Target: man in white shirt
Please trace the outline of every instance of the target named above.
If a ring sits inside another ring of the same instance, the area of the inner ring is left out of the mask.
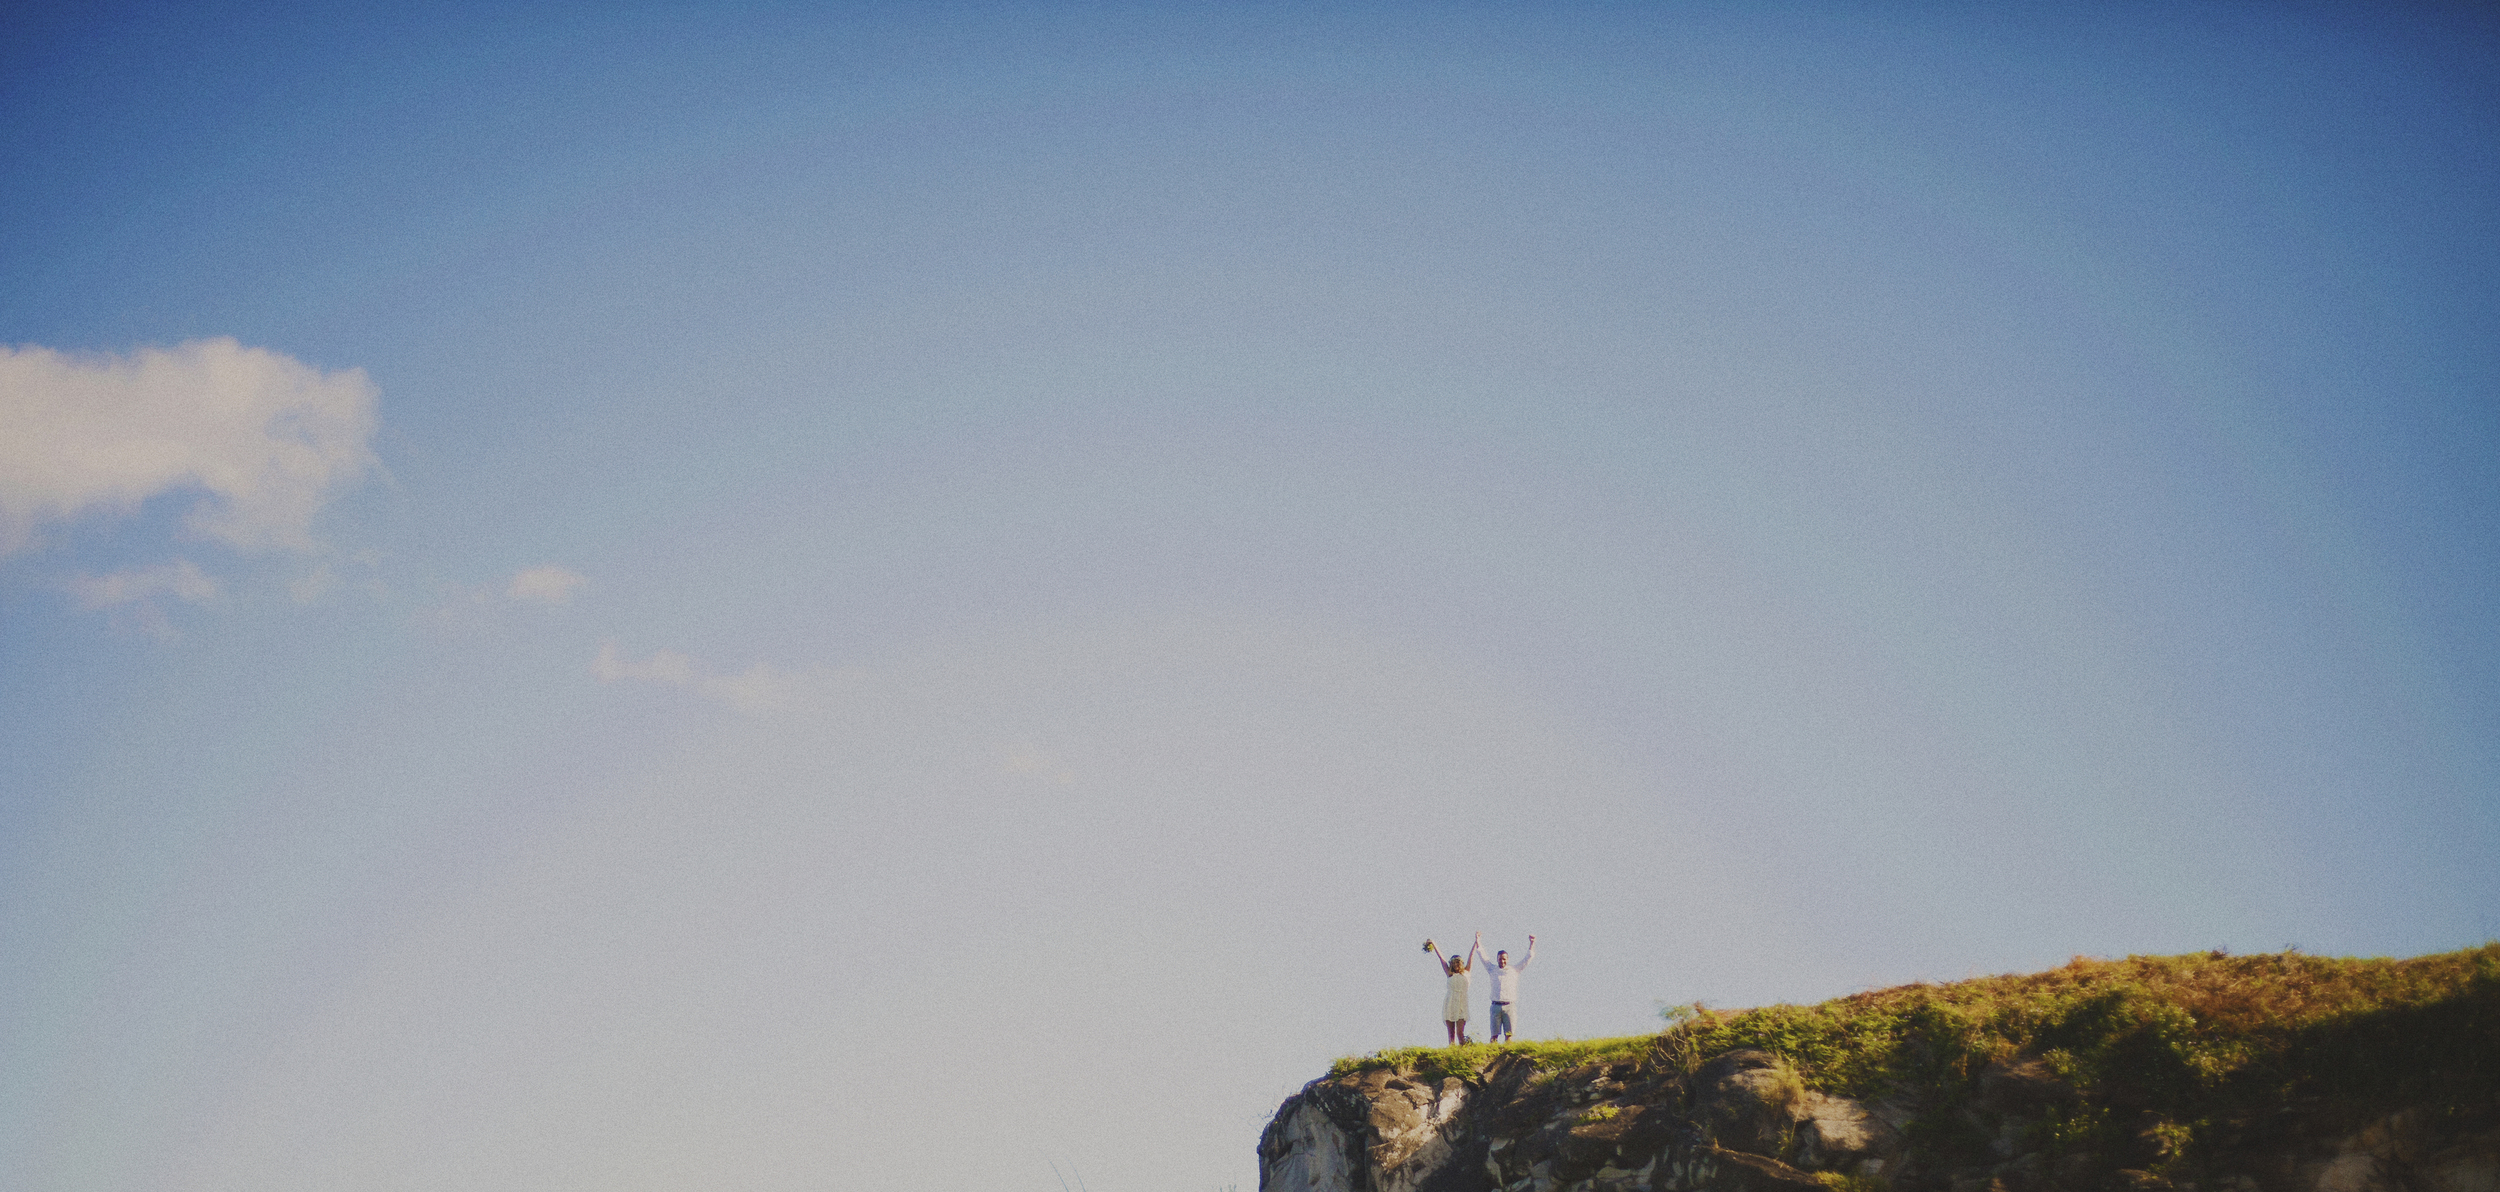
[[[1520,973],[1533,958],[1536,937],[1529,934],[1526,955],[1514,966],[1509,962],[1507,951],[1497,951],[1494,966],[1488,973],[1492,985],[1489,1041],[1499,1041],[1507,1036],[1514,1039],[1512,1005],[1516,998]]]

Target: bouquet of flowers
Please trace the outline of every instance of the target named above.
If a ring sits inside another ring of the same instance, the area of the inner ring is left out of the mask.
[[[1422,950],[1428,952],[1434,951],[1435,947],[1435,942],[1428,938],[1423,943]]]

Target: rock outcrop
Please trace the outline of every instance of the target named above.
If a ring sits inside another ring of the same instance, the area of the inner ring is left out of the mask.
[[[1261,1192],[1516,1192],[2083,1192],[2096,1189],[2193,1192],[2500,1192],[2500,1105],[2418,1107],[2355,1122],[2338,1107],[2287,1104],[2268,1120],[2250,1122],[2187,1174],[2167,1151],[2176,1135],[2149,1109],[2115,1154],[2060,1146],[2060,1124],[2086,1111],[2077,1094],[2040,1057],[2011,1057],[1976,1073],[1945,1113],[1911,1093],[1871,1103],[1809,1090],[1777,1055],[1736,1049],[1683,1072],[1650,1061],[1543,1070],[1526,1057],[1505,1056],[1463,1077],[1381,1068],[1313,1082],[1282,1106],[1260,1140]]]
[[[2400,960],[2222,952],[2072,962],[2046,971],[1869,990],[1811,1006],[1773,1005],[1730,1013],[1680,1006],[1663,1034],[1571,1043],[1400,1049],[1348,1061],[1286,1102],[1259,1142],[1263,1192],[2227,1192],[2500,1192],[2500,941],[2472,949]]]
[[[1363,1189],[1367,1192],[1447,1192],[1470,1185],[1465,1176],[1482,1151],[1479,1141],[1473,1154],[1461,1153],[1475,1139],[1459,1124],[1474,1088],[1455,1076],[1427,1084],[1387,1070],[1376,1070],[1335,1081],[1316,1081],[1286,1103],[1263,1134],[1260,1146],[1263,1189]]]

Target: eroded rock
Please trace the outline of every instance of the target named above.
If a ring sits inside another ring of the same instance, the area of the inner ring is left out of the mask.
[[[1865,1160],[1877,1159],[1899,1147],[1899,1131],[1865,1104],[1851,1098],[1809,1092],[1793,1137],[1796,1161],[1810,1169],[1852,1171]]]
[[[1426,1083],[1383,1070],[1332,1080],[1315,1081],[1285,1103],[1262,1135],[1259,1149],[1263,1190],[1286,1192],[1480,1192],[1489,1187],[1470,1157],[1458,1153],[1472,1138],[1459,1125],[1472,1089],[1456,1077]]]
[[[1284,1104],[1260,1139],[1261,1192],[1807,1192],[1842,1183],[1910,1192],[2500,1192],[2500,1106],[2442,1104],[2359,1121],[2288,1107],[2233,1140],[2225,1131],[2210,1151],[2182,1157],[2164,1143],[2175,1131],[2147,1109],[2138,1128],[2099,1135],[2106,1150],[2060,1149],[2048,1127],[2080,1102],[2045,1063],[2021,1059],[1995,1064],[1945,1092],[1911,1090],[1873,1104],[1805,1089],[1776,1055],[1741,1050],[1714,1058],[1689,1076],[1644,1072],[1629,1064],[1539,1074],[1525,1060],[1505,1060],[1474,1080],[1379,1071],[1314,1082]]]
[[[1776,1056],[1757,1050],[1739,1049],[1714,1058],[1696,1075],[1695,1116],[1719,1147],[1776,1158],[1788,1153],[1808,1095],[1796,1075]]]

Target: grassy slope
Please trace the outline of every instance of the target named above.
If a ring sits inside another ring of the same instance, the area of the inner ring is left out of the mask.
[[[2091,1147],[2154,1122],[2176,1156],[2242,1138],[2242,1125],[2289,1104],[2368,1114],[2413,1104],[2456,1109],[2500,1099],[2500,942],[2475,949],[2403,960],[2211,953],[2105,961],[2080,958],[2048,972],[1889,988],[1807,1006],[1777,1005],[1727,1013],[1692,1005],[1668,1012],[1673,1024],[1663,1034],[1589,1041],[1399,1049],[1337,1061],[1332,1074],[1388,1065],[1430,1076],[1476,1074],[1497,1054],[1526,1054],[1547,1068],[1631,1061],[1653,1071],[1691,1070],[1707,1057],[1743,1046],[1783,1056],[1813,1089],[1865,1098],[1896,1097],[1926,1107],[1921,1117],[1943,1135],[1990,1061],[2040,1056],[2080,1094],[2074,1109],[2048,1125],[2051,1147]]]

